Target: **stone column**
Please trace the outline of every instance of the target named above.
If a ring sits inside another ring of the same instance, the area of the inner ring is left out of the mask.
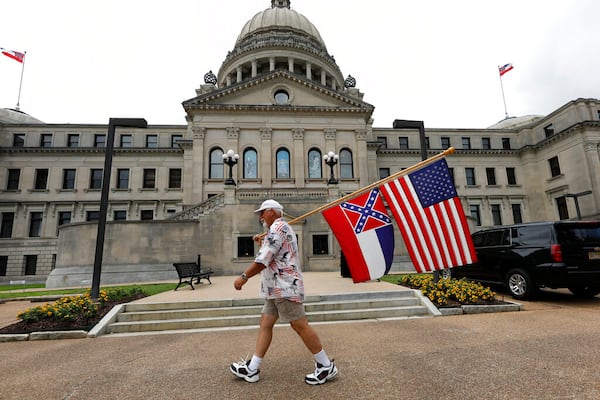
[[[596,210],[600,209],[600,174],[597,172],[600,171],[600,142],[589,142],[584,144],[584,148],[586,157],[587,169],[587,174],[589,175],[590,185],[590,190],[592,190],[592,195],[594,202],[594,209]],[[580,201],[585,199],[583,196]]]
[[[273,157],[271,145],[272,132],[272,128],[261,128],[260,131],[261,140],[261,144],[259,156],[259,169],[261,180],[262,178],[263,187],[268,188],[272,187],[272,181],[273,177],[272,172],[272,163]]]
[[[294,71],[294,58],[290,58],[292,57],[288,58],[288,67],[289,71],[293,73]]]
[[[191,150],[184,148],[184,168],[183,172],[184,186],[184,204],[194,204],[203,201],[203,186],[205,165],[204,154],[204,141],[207,129],[196,125],[192,127],[192,136],[193,142]]]
[[[369,185],[368,168],[368,164],[366,161],[366,157],[363,156],[367,154],[367,144],[366,140],[367,136],[367,129],[355,129],[356,137],[356,144],[357,142],[356,152],[353,156],[354,169],[358,174],[360,180],[359,183],[359,187],[363,187]]]
[[[237,74],[236,79],[236,83],[238,83],[242,81],[242,70],[241,66],[237,66],[239,67],[236,67],[236,72]]]
[[[269,71],[274,71],[275,69],[275,59],[274,57],[270,57],[269,60]]]
[[[312,79],[312,64],[307,62],[306,65],[306,75],[307,79]]]
[[[292,129],[293,139],[294,141],[293,168],[292,172],[295,179],[295,187],[301,188],[305,186],[305,176],[307,157],[304,152],[304,145],[303,141],[304,137],[304,128],[296,128]]]
[[[255,77],[257,74],[257,60],[255,59],[253,59],[251,63],[252,68],[251,77]]]

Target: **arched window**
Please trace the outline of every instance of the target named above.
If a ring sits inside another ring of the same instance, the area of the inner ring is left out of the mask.
[[[308,153],[308,179],[315,179],[322,178],[322,158],[320,150],[315,148],[311,148]]]
[[[290,174],[290,154],[288,150],[281,148],[276,153],[276,179],[289,179],[291,175]]]
[[[249,148],[244,151],[243,156],[243,175],[244,179],[258,179],[257,166],[257,154],[256,150],[252,148]]]
[[[353,178],[353,167],[352,154],[349,149],[342,149],[339,154],[340,174],[341,179],[349,178]]]
[[[211,179],[224,179],[224,175],[223,150],[219,148],[215,148],[210,151],[209,177]]]

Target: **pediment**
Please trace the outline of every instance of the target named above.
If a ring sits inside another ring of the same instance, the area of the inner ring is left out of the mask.
[[[188,112],[194,109],[229,110],[252,109],[267,109],[274,111],[306,110],[331,112],[340,111],[349,112],[372,113],[373,106],[343,92],[336,91],[286,71],[276,71],[256,78],[223,88],[218,88],[183,102],[183,106]],[[276,103],[275,94],[282,91],[288,95],[288,101],[283,103]]]

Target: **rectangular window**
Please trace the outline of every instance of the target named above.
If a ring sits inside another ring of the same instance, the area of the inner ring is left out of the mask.
[[[173,168],[169,169],[169,188],[181,188],[182,172],[183,171],[179,168]]]
[[[129,187],[129,169],[117,169],[117,188],[120,189],[128,189]]]
[[[25,255],[25,268],[24,275],[34,275],[36,274],[37,264],[37,255]]]
[[[141,220],[153,220],[154,216],[154,214],[153,210],[141,210],[140,214],[141,218]]]
[[[390,176],[390,168],[379,168],[379,179],[382,179],[387,177]]]
[[[559,161],[557,156],[553,157],[548,160],[550,169],[551,177],[555,177],[561,175],[561,171]]]
[[[25,143],[25,134],[14,134],[13,137],[13,147],[24,147]]]
[[[544,129],[545,137],[547,138],[554,135],[555,132],[553,124],[549,124],[542,129]]]
[[[507,167],[506,169],[507,177],[507,181],[509,185],[515,185],[517,184],[516,177],[515,168],[511,167]]]
[[[143,188],[155,188],[155,178],[156,170],[154,169],[144,169],[143,172]]]
[[[501,208],[499,204],[491,204],[491,209],[493,224],[497,226],[502,225],[501,210]]]
[[[409,146],[408,137],[399,137],[399,148],[404,150],[409,149]]]
[[[41,228],[42,224],[43,214],[42,212],[31,212],[30,214],[29,237],[40,237],[41,233]]]
[[[60,226],[71,223],[71,221],[72,215],[70,211],[62,211],[58,213],[58,226]]]
[[[12,212],[3,212],[2,215],[2,224],[0,227],[0,238],[9,238],[13,235],[12,234],[14,219],[14,213]]]
[[[48,169],[36,169],[35,174],[35,178],[34,189],[38,190],[42,190],[47,188],[48,173]]]
[[[495,168],[486,168],[487,184],[490,185],[496,185]]]
[[[90,172],[90,182],[89,189],[101,189],[102,187],[103,173],[103,169],[91,169]]]
[[[127,211],[125,210],[115,210],[113,214],[113,220],[115,221],[119,221],[126,220],[127,218]]]
[[[483,137],[482,140],[482,149],[491,149],[491,141],[489,137]]]
[[[79,135],[77,134],[70,134],[68,135],[67,146],[70,147],[79,147]]]
[[[387,141],[387,137],[379,136],[377,138],[377,142],[381,143],[381,147],[385,149],[386,148],[388,147]]]
[[[6,276],[7,271],[8,257],[8,256],[3,255],[5,256],[0,256],[0,276]]]
[[[519,224],[523,222],[522,220],[521,205],[522,204],[511,204],[511,207],[513,216],[513,220],[515,224]]]
[[[476,184],[475,173],[475,169],[473,168],[465,168],[466,184],[466,185],[471,186],[475,186]]]
[[[469,137],[462,137],[462,148],[465,149],[471,149],[471,142]]]
[[[448,137],[441,137],[441,145],[442,149],[448,149],[450,146],[450,138]]]
[[[128,134],[124,134],[120,136],[120,147],[124,148],[128,148],[132,147],[132,135]]]
[[[62,189],[71,189],[71,190],[75,188],[75,182],[76,170],[74,169],[63,169],[63,176]]]
[[[149,148],[157,148],[158,146],[158,137],[159,136],[151,134],[153,135],[146,135],[146,147]]]
[[[51,147],[52,143],[52,134],[41,134],[40,139],[40,147],[44,147],[46,148]]]
[[[238,247],[237,254],[238,257],[254,257],[255,254],[254,249],[254,242],[251,237],[247,237],[243,236],[245,237],[238,237],[237,240]]]
[[[106,135],[102,134],[95,134],[94,137],[94,147],[106,147]]]
[[[86,221],[98,221],[99,219],[99,211],[87,211],[86,214]]]
[[[328,235],[320,234],[316,234],[312,236],[313,248],[313,254],[316,255],[325,255],[329,254],[328,237]]]
[[[502,148],[505,150],[511,149],[510,138],[502,138]]]
[[[174,148],[178,147],[178,141],[182,140],[183,138],[183,136],[181,135],[172,135],[171,138],[171,147]]]
[[[7,190],[18,190],[19,188],[20,173],[20,169],[9,169],[8,172]]]
[[[453,183],[455,186],[454,170],[454,168],[448,168],[449,173]]]
[[[481,221],[480,206],[478,205],[470,205],[469,207],[470,211],[470,215],[474,220],[475,227],[476,226],[481,226]]]

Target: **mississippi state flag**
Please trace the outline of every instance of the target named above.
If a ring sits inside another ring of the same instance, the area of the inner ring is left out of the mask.
[[[500,76],[502,76],[506,73],[513,69],[513,65],[510,63],[506,64],[502,66],[499,66],[499,72]]]
[[[322,213],[332,230],[344,254],[354,283],[362,282],[376,279],[386,274],[390,269],[393,257],[394,245],[394,234],[392,225],[378,189],[372,190],[324,211]]]
[[[456,266],[470,264],[477,260],[466,219],[445,159],[440,159],[414,172],[382,185],[381,190],[400,229],[408,251],[415,268],[419,273],[449,268]]]

